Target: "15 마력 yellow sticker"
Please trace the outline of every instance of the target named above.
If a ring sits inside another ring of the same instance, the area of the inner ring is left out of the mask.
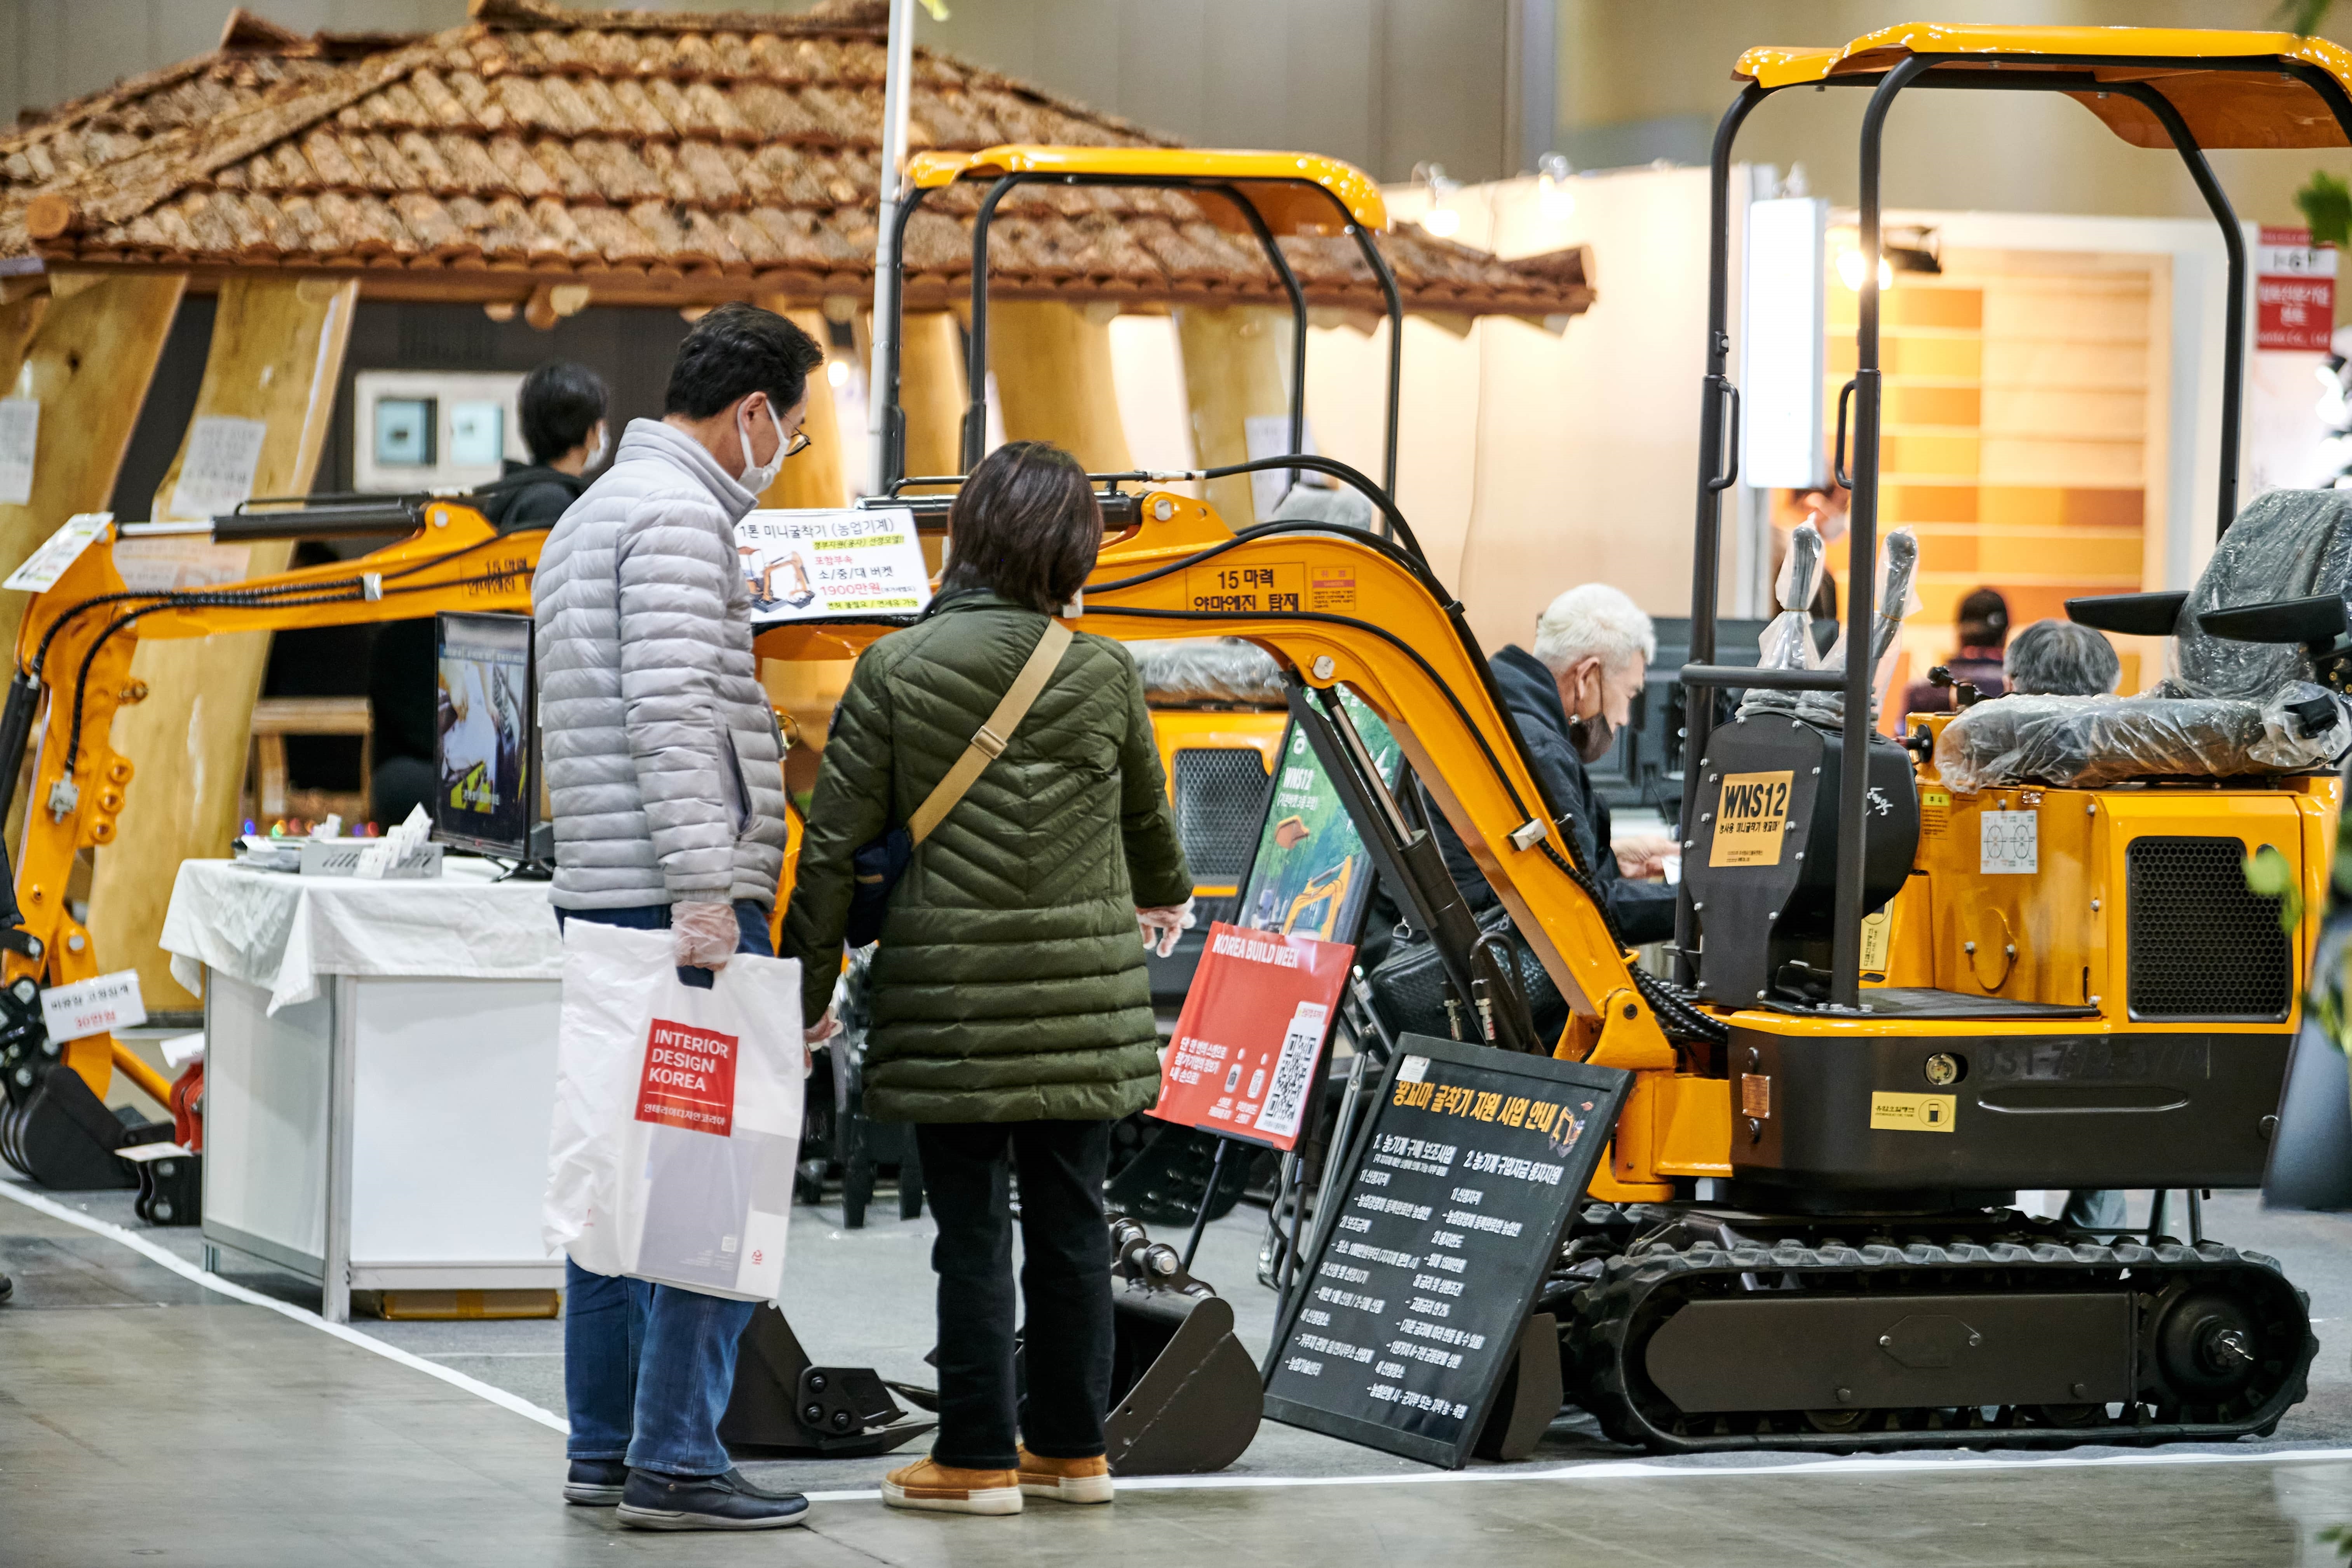
[[[1712,867],[1779,866],[1793,776],[1793,771],[1727,774],[1723,779],[1709,862]]]
[[[1957,1111],[1957,1095],[1948,1094],[1873,1092],[1870,1122],[1871,1130],[1915,1131],[1940,1132],[1953,1131]]]

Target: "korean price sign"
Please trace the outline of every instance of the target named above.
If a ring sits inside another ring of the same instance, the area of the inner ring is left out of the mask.
[[[1353,945],[1247,930],[1219,922],[1213,924],[1163,1064],[1160,1099],[1150,1113],[1161,1120],[1286,1151],[1296,1145],[1316,1087],[1316,1071],[1354,950]]]
[[[751,597],[753,621],[761,625],[845,616],[914,616],[929,603],[930,587],[912,511],[900,507],[871,510],[761,510],[749,512],[737,526],[738,554]]]

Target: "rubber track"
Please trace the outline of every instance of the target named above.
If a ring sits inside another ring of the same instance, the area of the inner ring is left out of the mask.
[[[2122,1238],[2112,1244],[2079,1238],[2068,1243],[2051,1241],[1807,1247],[1793,1245],[1657,1247],[1606,1259],[1600,1280],[1578,1292],[1568,1345],[1571,1400],[1588,1409],[1612,1440],[1661,1452],[1799,1450],[1846,1452],[1963,1447],[2138,1446],[2268,1435],[2284,1413],[2305,1397],[2307,1372],[2319,1343],[2309,1327],[2307,1296],[2286,1280],[2276,1259],[2209,1241],[2194,1245]],[[1820,1276],[1837,1289],[1868,1288],[1875,1276],[1890,1290],[2035,1289],[2075,1283],[2112,1289],[2126,1268],[2137,1295],[2165,1287],[2168,1274],[2237,1274],[2266,1321],[2285,1301],[2295,1308],[2286,1333],[2300,1335],[2300,1349],[2272,1362],[2267,1393],[2254,1408],[2233,1421],[2150,1420],[2147,1392],[2120,1416],[2077,1427],[2026,1424],[2008,1409],[1996,1423],[1931,1428],[1927,1411],[1871,1411],[1862,1429],[1825,1432],[1811,1429],[1801,1411],[1693,1416],[1690,1426],[1770,1425],[1772,1431],[1671,1432],[1643,1409],[1666,1404],[1641,1373],[1632,1379],[1647,1395],[1629,1390],[1628,1367],[1672,1310],[1648,1312],[1639,1342],[1628,1348],[1627,1334],[1656,1292],[1696,1298],[1706,1281],[1749,1273]],[[1999,1272],[1999,1282],[1968,1278]]]

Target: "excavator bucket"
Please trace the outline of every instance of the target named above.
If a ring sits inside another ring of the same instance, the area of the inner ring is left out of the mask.
[[[1150,1241],[1141,1226],[1122,1218],[1111,1227],[1115,1249],[1113,1407],[1106,1427],[1107,1455],[1115,1476],[1212,1473],[1227,1468],[1249,1447],[1262,1419],[1263,1395],[1257,1367],[1234,1334],[1233,1307],[1184,1270],[1174,1247]]]
[[[814,1366],[787,1320],[772,1303],[760,1306],[739,1342],[735,1383],[718,1433],[730,1452],[762,1458],[796,1456],[835,1458],[867,1457],[887,1453],[933,1427],[933,1423],[909,1420],[891,1396],[891,1390],[872,1369]]]

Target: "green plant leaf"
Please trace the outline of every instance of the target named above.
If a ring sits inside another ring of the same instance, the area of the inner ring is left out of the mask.
[[[2305,218],[2315,244],[2343,247],[2352,243],[2352,184],[2324,171],[2314,171],[2308,181],[2294,195],[2295,204]]]
[[[2325,22],[2333,7],[2333,0],[2283,0],[2273,14],[2276,23],[2284,29],[2306,37],[2315,34]]]
[[[2282,929],[2292,934],[2303,923],[2304,903],[2294,867],[2276,847],[2265,845],[2242,862],[2247,888],[2255,894],[2280,899],[2279,918]]]

